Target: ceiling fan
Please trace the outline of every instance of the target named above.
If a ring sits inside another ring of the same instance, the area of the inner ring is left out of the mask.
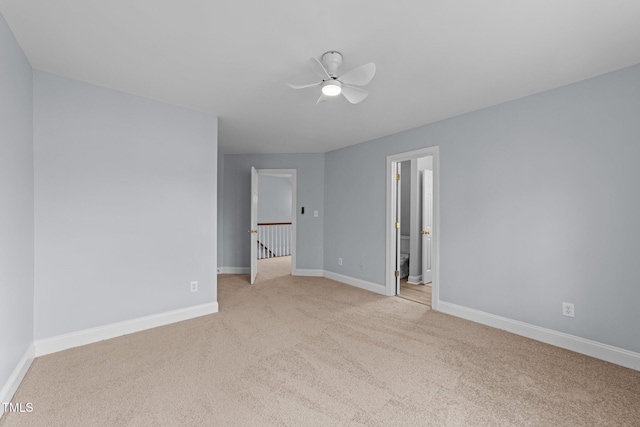
[[[330,51],[323,54],[320,61],[314,57],[310,57],[310,64],[312,69],[322,80],[316,83],[299,85],[295,84],[288,84],[288,86],[294,89],[301,89],[316,86],[322,86],[322,93],[316,104],[323,102],[330,98],[342,94],[351,104],[356,104],[362,101],[368,96],[368,92],[356,86],[365,86],[371,81],[376,71],[376,67],[374,63],[370,63],[363,65],[341,75],[337,72],[342,63],[342,54],[336,51]]]

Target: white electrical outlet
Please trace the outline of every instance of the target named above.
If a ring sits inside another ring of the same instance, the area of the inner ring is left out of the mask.
[[[191,292],[197,292],[198,290],[198,282],[196,281],[192,281],[191,283],[190,281],[190,286]]]
[[[575,317],[574,303],[568,303],[564,302],[562,303],[563,311],[563,315],[571,317]]]
[[[314,217],[318,217],[319,213],[316,209],[314,212],[314,216],[313,214]]]
[[[363,271],[364,271],[364,263],[360,263],[360,270]]]
[[[343,265],[343,260],[342,258],[338,258],[338,265],[341,266]]]

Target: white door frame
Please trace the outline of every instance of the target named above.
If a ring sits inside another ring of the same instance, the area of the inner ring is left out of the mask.
[[[395,261],[396,253],[394,214],[396,207],[396,195],[394,169],[394,163],[430,156],[433,160],[433,247],[434,251],[433,262],[432,305],[433,310],[438,310],[440,281],[439,277],[439,235],[440,216],[439,207],[439,198],[440,194],[439,187],[439,147],[435,146],[387,156],[386,179],[387,192],[386,207],[386,295],[391,296],[396,295]]]
[[[422,200],[421,202],[422,218],[419,237],[422,248],[421,256],[422,272],[422,284],[433,283],[433,239],[431,235],[433,234],[433,171],[424,169],[422,172],[422,190],[421,194]]]
[[[393,204],[393,216],[391,220],[394,224],[393,228],[395,245],[393,255],[395,263],[394,264],[394,271],[400,271],[401,269],[400,261],[401,247],[401,228],[399,227],[401,220],[401,214],[402,200],[401,193],[402,183],[401,179],[402,171],[401,162],[391,162],[392,172],[392,176],[394,180],[392,185],[394,197]],[[394,273],[395,295],[400,295],[400,285],[401,279],[399,275],[397,277]],[[395,177],[399,174],[399,178]]]
[[[251,192],[250,227],[248,231],[250,234],[250,240],[251,244],[250,249],[250,284],[254,284],[257,276],[258,267],[257,260],[257,244],[258,228],[257,224],[258,198],[258,174],[256,169],[252,165],[251,170]]]
[[[297,214],[297,169],[257,169],[258,177],[262,176],[291,177],[292,204],[291,205],[292,238],[291,255],[291,275],[296,271],[296,258]]]

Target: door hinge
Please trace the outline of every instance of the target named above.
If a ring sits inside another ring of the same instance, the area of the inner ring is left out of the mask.
[[[399,277],[400,275],[400,271],[396,270],[395,273],[395,277]]]
[[[401,177],[400,173],[396,173],[395,176],[395,178],[398,182],[401,178]]]
[[[395,222],[394,226],[395,226],[396,229],[399,229],[400,227],[400,222]]]

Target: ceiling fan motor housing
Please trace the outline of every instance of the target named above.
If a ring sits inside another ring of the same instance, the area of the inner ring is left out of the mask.
[[[325,68],[327,72],[332,78],[338,78],[337,69],[341,66],[342,62],[342,54],[336,51],[330,51],[322,54],[322,63]]]

